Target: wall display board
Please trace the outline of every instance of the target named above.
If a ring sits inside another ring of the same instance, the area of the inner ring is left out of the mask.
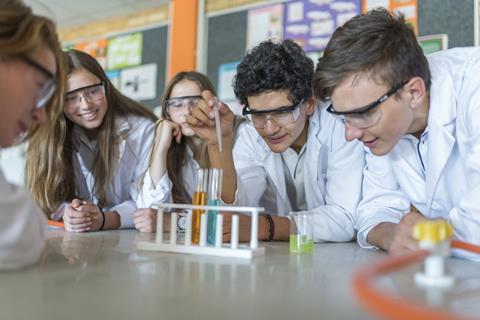
[[[444,34],[440,34],[436,35],[432,35],[420,36],[417,38],[424,53],[427,54],[443,50],[448,49],[448,35]]]
[[[283,4],[252,9],[248,11],[247,28],[247,43],[246,45],[247,49],[252,48],[261,42],[267,39],[281,39],[283,36],[283,15],[284,7]]]
[[[110,71],[106,71],[106,74],[109,79],[115,87],[116,88],[120,90],[120,70],[108,70]]]
[[[418,5],[417,0],[363,0],[363,5],[362,12],[366,12],[372,9],[380,7],[384,7],[392,12],[399,12],[403,14],[405,18],[406,22],[410,23],[413,27],[417,35],[418,33]]]
[[[323,51],[331,36],[336,29],[349,19],[361,13],[361,4],[360,0],[290,0],[285,3],[284,26],[284,38],[293,39],[303,47],[306,52],[316,51],[317,52]]]
[[[226,63],[219,66],[218,75],[218,81],[217,90],[219,99],[226,103],[235,114],[241,115],[242,108],[240,104],[237,100],[235,96],[232,84],[234,77],[236,74],[236,68],[240,61],[235,61],[237,62]]]
[[[157,77],[157,64],[151,63],[153,64],[148,64],[121,70],[120,75],[120,89],[122,93],[135,100],[139,101],[153,99],[157,96],[157,87],[156,83]]]
[[[143,38],[142,33],[138,32],[140,33],[129,34],[116,37],[108,39],[107,62],[107,69],[119,69],[132,66],[138,65],[142,63],[142,54]]]
[[[107,68],[107,46],[108,40],[105,38],[84,42],[76,43],[73,47],[74,49],[85,52],[97,59],[101,66],[105,69]]]

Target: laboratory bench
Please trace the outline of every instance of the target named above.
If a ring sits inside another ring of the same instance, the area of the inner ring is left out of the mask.
[[[373,319],[372,315],[362,308],[352,290],[351,281],[356,269],[389,257],[385,252],[360,249],[356,243],[325,243],[315,244],[313,253],[294,254],[289,252],[288,242],[259,242],[265,249],[265,255],[251,259],[228,258],[141,251],[136,248],[136,242],[154,239],[154,234],[142,234],[135,230],[121,230],[79,234],[69,233],[59,229],[48,229],[46,250],[37,264],[23,269],[0,273],[0,319],[239,319]],[[474,317],[480,315],[480,270],[478,263],[457,259],[448,259],[447,266],[457,278],[455,286],[451,291],[431,293],[414,285],[413,274],[421,269],[421,265],[414,265],[380,278],[375,285],[390,294],[426,303]]]

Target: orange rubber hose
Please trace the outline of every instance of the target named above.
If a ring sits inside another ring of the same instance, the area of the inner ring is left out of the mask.
[[[465,242],[458,240],[452,240],[451,243],[451,247],[454,248],[462,249],[467,251],[480,254],[480,246]]]
[[[401,256],[387,258],[373,265],[369,265],[362,268],[354,275],[353,282],[353,288],[356,295],[364,307],[368,310],[380,316],[390,319],[397,319],[401,320],[406,319],[465,319],[466,317],[444,311],[434,310],[425,306],[406,301],[396,297],[392,297],[383,292],[376,290],[373,284],[376,277],[380,275],[400,268],[424,259],[430,253],[426,250],[420,250]],[[480,253],[480,247],[466,242],[456,240],[452,240],[451,245],[452,247],[466,250],[471,252]]]

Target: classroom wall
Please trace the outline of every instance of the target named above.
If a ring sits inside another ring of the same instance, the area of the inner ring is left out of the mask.
[[[449,47],[472,46],[474,45],[474,0],[418,0],[418,10],[419,20],[418,26],[420,35],[426,35],[444,33],[448,34],[449,40]]]
[[[474,45],[474,0],[418,0],[418,23],[419,35],[427,35],[444,33],[448,34],[449,40],[449,47],[468,46]],[[249,8],[258,7],[258,2],[249,7],[238,5],[240,9],[236,11],[232,7],[228,13],[221,15],[216,15],[213,10],[208,19],[207,74],[216,86],[218,86],[218,69],[221,64],[241,60],[246,50],[247,18]],[[285,1],[277,1],[274,3],[282,3]]]
[[[166,63],[167,59],[167,48],[168,26],[160,27],[143,31],[143,41],[142,60],[142,64],[155,63],[157,64],[157,96],[153,99],[140,101],[145,105],[153,109],[154,107],[158,106],[165,87],[167,67]]]
[[[242,60],[246,49],[246,42],[247,10],[223,15],[211,17],[208,20],[207,58],[207,75],[210,79],[216,88],[218,88],[218,68],[221,64]]]
[[[218,89],[218,68],[222,64],[241,60],[246,50],[247,18],[249,8],[286,2],[281,0],[277,1],[242,0],[207,0],[205,9],[207,17],[206,28],[207,32],[206,45],[206,73]],[[474,0],[418,0],[418,25],[419,35],[426,35],[444,33],[449,35],[449,47],[474,45]],[[162,94],[166,82],[168,33],[168,22],[165,26],[144,31],[144,46],[142,56],[144,64],[152,62],[158,63],[157,92],[157,98],[142,102],[151,107],[156,106]],[[165,21],[169,21],[165,6],[155,12],[148,12],[134,16],[137,28],[139,22],[148,23],[155,19]],[[80,30],[89,30],[85,27],[79,28],[68,30],[62,33],[64,37],[72,38],[74,33]],[[97,33],[105,29],[105,25],[96,25],[93,29]],[[111,25],[118,28],[120,19],[116,19]],[[129,23],[123,22],[124,27]]]

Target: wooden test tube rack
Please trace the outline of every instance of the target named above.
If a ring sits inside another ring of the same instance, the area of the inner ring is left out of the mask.
[[[151,206],[157,209],[157,230],[163,230],[163,209],[167,208],[174,209],[183,209],[187,211],[187,223],[185,233],[185,239],[182,244],[178,242],[176,229],[177,225],[177,216],[176,212],[172,212],[171,217],[170,233],[169,242],[166,242],[162,232],[156,232],[156,240],[148,241],[144,241],[137,243],[137,249],[142,250],[174,253],[204,255],[237,258],[251,259],[256,256],[264,255],[265,248],[258,246],[258,220],[259,212],[263,212],[264,208],[252,207],[220,206],[208,206],[183,204],[163,203],[155,203]],[[231,243],[222,243],[223,227],[223,217],[220,212],[228,212],[251,213],[251,237],[249,245],[238,245],[239,229],[239,217],[236,213],[232,218]],[[217,216],[216,237],[215,246],[207,246],[206,240],[207,224],[207,210],[214,210],[219,212]],[[200,242],[198,246],[191,243],[192,213],[193,209],[200,209],[205,211],[201,215]]]

